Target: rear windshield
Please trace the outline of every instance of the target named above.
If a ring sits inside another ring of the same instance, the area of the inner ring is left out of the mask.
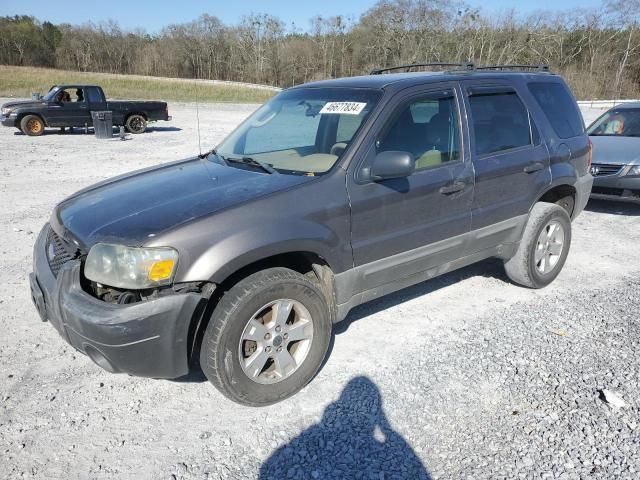
[[[539,83],[529,83],[529,89],[542,109],[557,135],[564,139],[582,135],[585,131],[583,119],[577,105],[566,87],[562,83],[541,82]]]

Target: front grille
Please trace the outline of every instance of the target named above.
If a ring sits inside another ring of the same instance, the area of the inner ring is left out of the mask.
[[[620,172],[625,165],[605,164],[591,164],[591,174],[595,177],[601,176],[614,175]]]
[[[72,260],[78,258],[80,254],[80,250],[67,242],[61,238],[49,227],[46,245],[46,254],[48,262],[54,276],[57,276],[63,265]]]

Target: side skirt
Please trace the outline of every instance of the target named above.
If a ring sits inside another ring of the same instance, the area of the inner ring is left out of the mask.
[[[529,215],[523,215],[469,233],[356,267],[335,276],[336,300],[336,323],[344,319],[352,308],[380,297],[489,258],[494,257],[505,259],[511,258],[517,249]],[[479,250],[459,257],[460,252],[473,251],[473,247]]]

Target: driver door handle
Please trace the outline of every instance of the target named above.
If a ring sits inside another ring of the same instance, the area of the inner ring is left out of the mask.
[[[448,185],[441,187],[439,190],[440,193],[446,195],[452,194],[460,191],[464,189],[466,185],[466,183],[458,181]]]
[[[535,162],[529,165],[528,165],[523,169],[525,173],[532,173],[541,170],[545,168],[544,164],[540,162]]]

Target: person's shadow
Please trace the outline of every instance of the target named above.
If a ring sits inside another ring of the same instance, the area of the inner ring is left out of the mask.
[[[361,376],[349,381],[338,400],[327,407],[320,423],[312,426],[273,453],[261,466],[259,480],[301,479],[322,480],[353,479],[380,480],[397,479],[430,480],[431,476],[408,444],[389,424],[382,407],[382,399],[378,388],[369,378]]]

